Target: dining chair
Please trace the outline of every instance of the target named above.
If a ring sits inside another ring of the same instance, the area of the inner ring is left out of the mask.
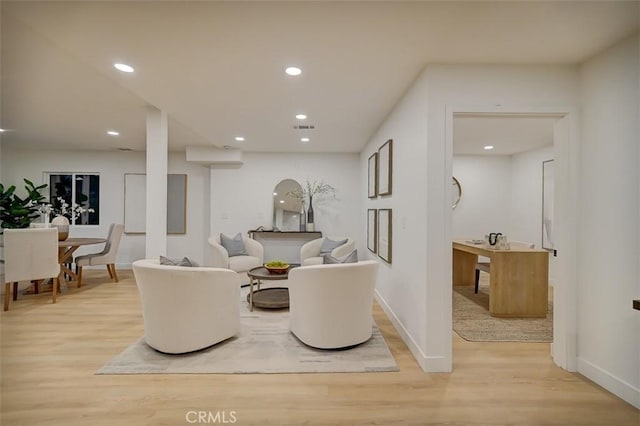
[[[17,300],[18,285],[19,281],[27,281],[53,278],[52,303],[55,303],[59,284],[58,276],[60,272],[58,257],[58,234],[56,228],[35,228],[31,229],[4,229],[5,279],[4,312],[9,309],[10,299],[10,284],[13,283],[13,299]]]
[[[111,279],[119,282],[115,266],[115,261],[122,234],[124,228],[124,224],[111,224],[109,230],[106,243],[104,248],[101,252],[79,256],[74,260],[78,269],[78,288],[80,288],[82,284],[82,275],[84,266],[90,266],[105,265]]]

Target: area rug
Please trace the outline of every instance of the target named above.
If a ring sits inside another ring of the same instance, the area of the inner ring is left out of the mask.
[[[489,315],[489,285],[487,275],[482,273],[478,293],[475,295],[473,286],[454,286],[453,297],[453,329],[459,336],[468,341],[483,342],[503,341],[528,342],[553,342],[553,322],[552,303],[549,303],[549,310],[546,318],[497,318]]]
[[[254,309],[253,313],[248,310],[248,305],[244,299],[241,303],[241,331],[239,335],[209,348],[183,355],[170,355],[159,353],[147,345],[143,338],[134,343],[98,370],[95,374],[163,374],[254,373],[305,373],[398,371],[397,365],[382,335],[376,325],[372,325],[373,336],[370,340],[351,349],[343,350],[322,350],[309,347],[300,342],[289,330],[289,309],[270,310]]]

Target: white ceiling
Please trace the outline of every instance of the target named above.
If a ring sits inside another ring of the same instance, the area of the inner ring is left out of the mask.
[[[540,115],[513,115],[468,114],[454,116],[453,127],[453,154],[458,155],[511,155],[547,146],[553,145],[553,136],[554,124],[560,117]],[[485,150],[484,146],[494,146],[493,150]]]
[[[427,63],[577,64],[639,30],[638,1],[532,2],[312,2],[184,2],[67,2],[1,1],[2,25],[1,127],[10,130],[2,134],[3,145],[43,148],[100,150],[122,148],[145,150],[145,109],[150,104],[169,113],[169,149],[180,150],[189,145],[235,146],[247,151],[282,152],[359,152]],[[310,131],[293,130],[299,111],[309,115],[305,123],[316,127]],[[135,66],[135,74],[118,73],[111,65],[118,60]],[[292,63],[303,68],[303,75],[294,78],[286,76],[282,70]],[[105,135],[109,128],[121,133],[116,139]],[[298,139],[309,135],[312,143],[302,144]],[[237,134],[247,138],[242,144],[233,140]]]

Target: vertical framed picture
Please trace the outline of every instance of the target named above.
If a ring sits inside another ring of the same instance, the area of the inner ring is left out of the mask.
[[[390,139],[380,147],[378,151],[378,195],[392,195],[392,149],[393,141]]]
[[[548,160],[543,162],[542,179],[542,248],[553,250],[554,248],[554,228],[553,226],[554,210],[553,200],[554,196],[554,160]]]
[[[378,155],[376,151],[369,157],[368,162],[368,198],[373,198],[377,197],[378,193],[377,171],[378,169]]]
[[[377,216],[378,225],[377,236],[377,244],[378,256],[385,261],[390,264],[392,263],[392,209],[379,209]]]
[[[367,214],[367,248],[373,253],[377,252],[377,209],[368,209]]]

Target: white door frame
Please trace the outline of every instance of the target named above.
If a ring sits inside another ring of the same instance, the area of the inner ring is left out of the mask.
[[[484,114],[525,115],[523,116],[546,115],[556,116],[569,120],[569,139],[554,141],[554,170],[555,174],[554,223],[557,230],[555,246],[558,253],[558,266],[557,277],[554,289],[554,335],[551,351],[554,362],[559,366],[569,371],[577,371],[577,237],[576,210],[578,190],[578,170],[579,124],[577,108],[571,107],[539,107],[492,105],[446,105],[445,118],[445,175],[442,180],[446,188],[444,192],[445,198],[450,194],[450,184],[453,174],[453,123],[454,115],[467,113]],[[449,206],[444,225],[446,245],[450,246],[452,238],[452,210]],[[449,253],[449,261],[445,263],[444,277],[451,277],[452,257]],[[452,329],[452,318],[445,326],[450,333]],[[445,199],[442,205],[450,206],[450,201]],[[451,282],[442,284],[451,286]]]

